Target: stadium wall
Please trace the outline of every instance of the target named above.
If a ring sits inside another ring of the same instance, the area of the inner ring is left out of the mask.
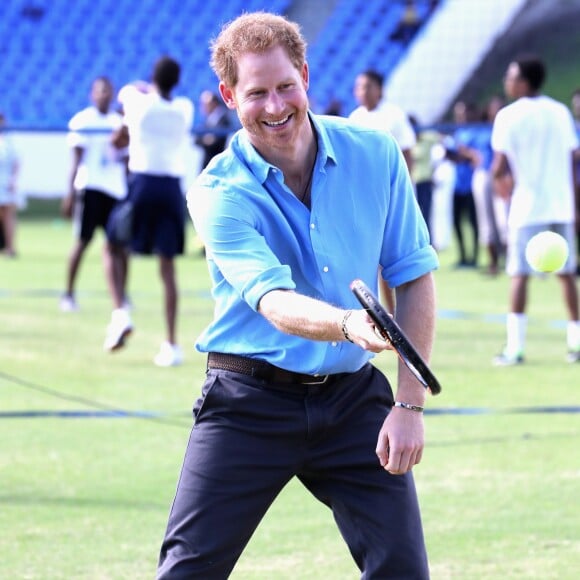
[[[68,182],[72,155],[66,141],[66,132],[22,132],[18,131],[11,134],[13,142],[17,150],[20,161],[20,169],[18,183],[19,194],[24,200],[28,198],[53,198],[62,197],[68,190]],[[202,156],[201,149],[193,144],[188,153],[188,174],[184,180],[184,187],[187,188],[199,172]]]
[[[19,157],[20,167],[18,179],[18,189],[20,196],[24,198],[39,197],[61,197],[68,191],[68,176],[72,155],[66,144],[66,139],[64,133],[36,132],[13,132],[11,136]]]
[[[439,121],[463,86],[498,39],[508,28],[526,4],[528,0],[446,0],[442,8],[435,13],[389,79],[386,90],[388,100],[398,104],[418,118],[421,123],[428,124]]]

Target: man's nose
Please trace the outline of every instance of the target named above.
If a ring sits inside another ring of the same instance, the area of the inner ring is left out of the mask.
[[[284,99],[280,96],[278,92],[274,91],[268,95],[268,98],[266,104],[266,112],[273,115],[278,113],[284,109],[285,105]]]

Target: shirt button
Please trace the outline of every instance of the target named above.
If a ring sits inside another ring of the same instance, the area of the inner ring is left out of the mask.
[[[339,344],[338,343],[333,341],[331,344],[334,348],[335,347]]]
[[[326,274],[329,270],[328,266],[324,266],[323,269],[323,270]]]
[[[310,229],[314,230],[316,226],[314,225],[316,224],[312,223],[310,225]]]

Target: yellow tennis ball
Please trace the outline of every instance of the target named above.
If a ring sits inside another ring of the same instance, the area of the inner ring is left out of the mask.
[[[568,259],[569,251],[568,245],[565,239],[560,235],[551,231],[544,231],[531,238],[526,247],[525,255],[528,262],[533,269],[539,272],[549,273],[554,272],[562,268]]]

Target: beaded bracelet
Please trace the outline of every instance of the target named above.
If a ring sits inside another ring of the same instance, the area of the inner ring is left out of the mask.
[[[346,324],[353,311],[351,310],[347,310],[342,320],[341,327],[342,332],[344,336],[348,341],[352,343],[353,342],[349,334],[347,329]]]
[[[394,407],[397,407],[406,409],[412,411],[421,413],[424,411],[424,407],[407,403],[398,401],[394,403]]]

